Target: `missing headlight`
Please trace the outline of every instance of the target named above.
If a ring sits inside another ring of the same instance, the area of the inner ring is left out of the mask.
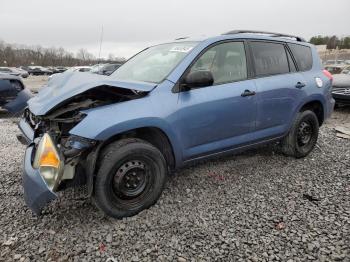
[[[92,147],[96,144],[96,141],[89,139],[73,135],[69,137],[68,138],[65,144],[65,149],[63,153],[65,157],[70,158],[76,156],[85,150]]]

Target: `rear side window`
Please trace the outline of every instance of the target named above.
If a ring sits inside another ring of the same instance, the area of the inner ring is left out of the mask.
[[[258,76],[264,76],[280,74],[289,73],[289,66],[286,52],[285,48],[283,44],[276,43],[260,42],[251,42],[252,53],[255,66],[256,74]]]
[[[312,67],[312,57],[311,48],[306,46],[295,44],[288,44],[293,54],[295,59],[298,66],[299,71],[307,71],[311,69]]]

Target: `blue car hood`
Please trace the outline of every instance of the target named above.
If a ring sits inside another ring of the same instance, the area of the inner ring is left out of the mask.
[[[102,86],[108,86],[127,89],[132,89],[132,90],[148,92],[155,88],[156,84],[152,83],[136,82],[127,82],[115,80],[109,76],[100,75],[89,73],[75,72],[69,73],[65,73],[54,75],[47,85],[42,88],[37,95],[28,101],[28,106],[31,112],[36,115],[44,115],[56,106],[64,101],[95,87]]]

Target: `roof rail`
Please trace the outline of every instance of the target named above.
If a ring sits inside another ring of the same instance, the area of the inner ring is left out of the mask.
[[[285,34],[280,33],[268,32],[264,31],[248,30],[234,30],[227,32],[222,35],[237,34],[245,33],[258,34],[264,34],[269,35],[273,37],[282,37],[293,38],[297,41],[302,42],[306,42],[304,38],[297,36]]]

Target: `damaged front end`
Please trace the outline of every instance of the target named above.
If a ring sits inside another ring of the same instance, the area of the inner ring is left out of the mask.
[[[70,130],[83,120],[89,110],[97,107],[101,107],[116,103],[124,102],[144,96],[146,92],[112,86],[102,85],[87,90],[61,102],[52,107],[45,115],[36,115],[32,113],[30,101],[29,106],[25,111],[19,125],[22,134],[17,136],[19,141],[28,146],[25,153],[23,178],[24,194],[25,202],[36,214],[40,214],[43,207],[49,202],[58,197],[57,192],[69,187],[85,184],[87,179],[86,174],[90,172],[86,169],[89,165],[87,159],[88,154],[98,145],[100,141],[89,139],[75,135],[70,135]],[[100,119],[96,119],[97,126]]]

